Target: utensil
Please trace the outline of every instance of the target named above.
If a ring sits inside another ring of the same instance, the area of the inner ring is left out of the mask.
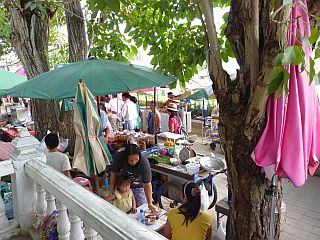
[[[200,160],[200,165],[205,169],[208,171],[213,172],[218,172],[224,170],[226,167],[225,163],[222,159],[214,157],[201,157]]]

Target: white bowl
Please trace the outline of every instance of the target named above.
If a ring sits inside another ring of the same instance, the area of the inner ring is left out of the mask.
[[[191,174],[191,175],[199,173],[200,167],[200,165],[196,163],[189,163],[185,165],[186,167],[187,173]]]

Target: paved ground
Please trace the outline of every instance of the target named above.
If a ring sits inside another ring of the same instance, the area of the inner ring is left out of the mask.
[[[320,177],[315,176],[313,177],[309,177],[306,183],[301,188],[296,188],[287,180],[283,180],[284,202],[286,206],[285,218],[281,231],[280,240],[320,240]],[[226,189],[227,180],[225,175],[219,175],[215,177],[215,181],[218,191],[218,201],[227,196],[227,187]],[[219,157],[223,157],[223,154],[218,146],[215,152],[210,149],[209,145],[205,145],[201,144],[201,138],[198,138],[198,140],[194,146],[197,153],[202,153],[206,154],[213,152]],[[201,137],[201,124],[193,124],[193,134],[196,134]],[[216,214],[214,210],[212,212],[214,220],[213,229],[213,235],[212,239],[217,239],[216,234]]]

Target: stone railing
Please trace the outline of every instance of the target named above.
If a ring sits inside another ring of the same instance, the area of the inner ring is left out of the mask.
[[[15,219],[9,221],[6,215],[4,202],[1,195],[0,196],[0,239],[10,239],[12,236],[20,234],[20,230],[18,226],[18,224],[15,220]],[[4,161],[0,162],[0,178],[10,175],[14,174],[14,169],[13,162],[10,160],[6,160],[8,161]]]
[[[15,139],[12,143],[16,150],[11,156],[12,160],[10,165],[14,167],[14,174],[12,180],[12,185],[14,200],[14,213],[16,221],[19,224],[22,234],[31,234],[34,239],[38,239],[38,236],[32,234],[36,233],[30,230],[39,223],[44,216],[51,214],[54,210],[58,210],[57,224],[58,238],[62,239],[81,240],[85,238],[89,240],[102,239],[108,239],[112,240],[123,239],[164,239],[161,235],[148,229],[137,221],[130,218],[124,213],[94,194],[45,164],[45,155],[35,149],[40,143],[26,131],[22,130],[19,138]],[[5,174],[13,174],[12,169]],[[3,226],[0,220],[0,231]],[[0,215],[1,213],[1,201],[0,203]],[[2,172],[0,169],[0,177]]]

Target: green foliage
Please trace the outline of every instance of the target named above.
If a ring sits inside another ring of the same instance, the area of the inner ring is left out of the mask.
[[[290,93],[288,92],[288,80],[290,76],[287,70],[290,64],[294,66],[301,65],[300,70],[308,73],[310,84],[314,79],[315,75],[320,75],[320,72],[318,73],[315,72],[315,60],[320,58],[320,44],[319,37],[320,35],[317,28],[311,28],[311,34],[309,38],[303,37],[301,38],[301,42],[297,41],[297,45],[291,46],[284,49],[284,52],[278,54],[275,59],[275,66],[270,77],[270,81],[268,87],[268,91],[271,95],[271,93],[276,92],[276,98],[280,97],[284,89],[286,94]],[[305,70],[305,52],[303,47],[301,45],[303,44],[305,47],[310,48],[314,45],[315,57],[309,56],[309,68]]]
[[[0,3],[0,58],[4,55],[10,53],[8,52],[12,51],[11,45],[9,40],[10,28],[9,20],[5,8],[4,10],[4,6]]]
[[[68,47],[67,36],[66,36],[62,33],[60,28],[65,26],[66,22],[63,6],[61,5],[57,5],[56,8],[56,12],[53,19],[51,20],[49,42],[49,50],[48,54],[49,58],[49,62],[50,68],[54,68],[57,64],[62,63],[67,63],[68,61]]]
[[[119,11],[116,11],[114,4],[106,4],[106,1],[96,0],[87,0],[91,14],[91,18],[88,25],[89,32],[93,37],[92,46],[89,52],[93,55],[122,61],[126,61],[137,54],[139,48],[143,48],[152,58],[151,62],[156,70],[173,75],[179,80],[182,86],[198,71],[198,67],[204,64],[206,57],[206,52],[204,40],[204,35],[202,26],[193,22],[199,16],[196,4],[192,1],[147,0],[129,1],[121,0]],[[220,1],[226,4],[230,1]]]

